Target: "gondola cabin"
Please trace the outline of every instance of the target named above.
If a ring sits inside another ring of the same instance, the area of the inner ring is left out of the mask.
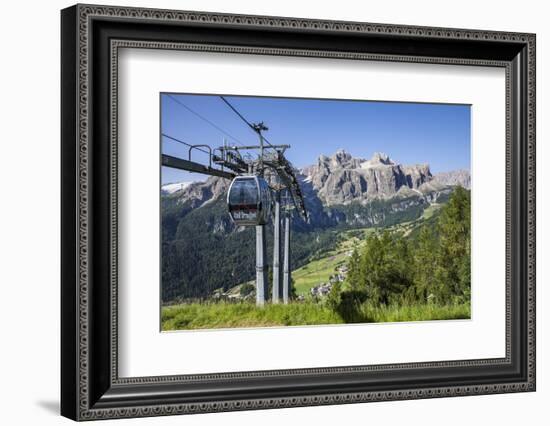
[[[271,191],[266,181],[261,177],[249,175],[251,176],[239,176],[233,179],[228,192],[227,202],[230,215],[235,224],[243,226],[265,225],[269,220],[271,209]]]

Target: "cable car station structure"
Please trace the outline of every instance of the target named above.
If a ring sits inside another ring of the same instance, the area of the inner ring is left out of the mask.
[[[227,198],[228,211],[234,223],[239,226],[255,226],[256,236],[256,305],[263,306],[266,300],[267,290],[266,245],[266,226],[271,220],[273,224],[273,264],[272,303],[288,303],[291,283],[290,270],[290,222],[293,210],[307,221],[307,216],[302,193],[292,165],[283,154],[291,145],[272,145],[262,133],[268,129],[263,122],[251,124],[224,96],[219,97],[259,138],[259,145],[228,145],[225,140],[223,146],[213,149],[208,145],[192,145],[165,134],[164,137],[188,146],[188,159],[162,154],[162,165],[168,167],[215,176],[231,180]],[[209,155],[209,165],[192,161],[193,150],[198,150]],[[176,102],[220,130],[224,131],[176,99],[171,97]],[[256,157],[250,156],[250,151],[258,151]]]

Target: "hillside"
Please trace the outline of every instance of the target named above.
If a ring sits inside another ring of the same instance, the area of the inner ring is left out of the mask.
[[[360,228],[344,232],[341,234],[341,240],[334,249],[326,253],[323,257],[314,260],[292,271],[292,278],[297,296],[306,296],[311,293],[311,288],[321,287],[333,280],[338,279],[342,280],[345,278],[346,264],[354,249],[361,248],[368,236],[380,231],[380,228]],[[441,204],[435,204],[426,208],[418,219],[403,222],[383,228],[393,233],[398,233],[406,237],[415,237],[420,231],[423,226],[433,226],[439,215]],[[329,285],[326,289],[330,289]]]
[[[318,262],[317,269],[327,271],[333,268],[334,261],[340,261],[347,233],[353,230],[379,229],[418,221],[438,203],[445,203],[455,186],[444,184],[438,175],[432,176],[428,165],[400,165],[386,155],[378,153],[368,160],[354,158],[343,150],[329,156],[320,156],[316,164],[301,169],[297,174],[309,216],[309,221],[293,218],[291,238],[292,266],[295,271],[296,287],[301,288],[301,268],[314,261]],[[204,182],[173,184],[161,191],[162,227],[162,297],[164,305],[190,299],[202,299],[211,297],[214,291],[220,289],[226,291],[255,277],[255,246],[254,229],[235,227],[227,213],[225,202],[229,181],[212,176]],[[267,260],[272,260],[272,229],[268,224],[267,235]]]
[[[388,227],[341,230],[332,249],[314,253],[307,263],[293,272],[294,294],[289,304],[266,303],[264,307],[257,307],[251,294],[255,286],[244,282],[227,290],[219,289],[203,300],[186,300],[180,303],[162,306],[162,330],[302,325],[458,319],[470,318],[470,192],[457,186],[445,204],[435,204],[425,210],[421,218]]]

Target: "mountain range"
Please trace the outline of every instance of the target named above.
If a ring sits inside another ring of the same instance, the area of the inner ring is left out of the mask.
[[[356,158],[342,149],[330,156],[320,155],[315,164],[295,170],[303,194],[308,217],[307,222],[295,215],[292,224],[291,248],[293,269],[305,264],[315,256],[335,246],[338,240],[339,230],[370,227],[385,227],[419,219],[430,205],[445,203],[456,186],[470,187],[469,171],[461,170],[432,175],[428,164],[402,165],[381,153],[376,153],[369,159]],[[235,226],[227,213],[226,196],[230,181],[222,178],[210,177],[204,182],[165,184],[161,189],[162,237],[162,295],[164,302],[188,298],[205,297],[217,288],[227,288],[252,279],[254,275],[255,242],[253,229]],[[272,229],[268,224],[267,239],[267,255],[270,259]]]
[[[403,165],[391,159],[388,155],[377,152],[369,159],[357,158],[342,149],[329,156],[321,155],[315,164],[296,170],[296,174],[304,196],[306,207],[314,224],[327,224],[327,216],[334,216],[334,211],[349,210],[350,205],[367,207],[375,202],[386,204],[395,210],[402,210],[412,206],[427,205],[436,202],[450,193],[453,187],[458,185],[470,189],[470,175],[468,170],[457,170],[433,175],[428,164]],[[193,209],[226,196],[230,181],[217,177],[209,177],[206,181],[189,183],[175,183],[162,186],[162,194],[177,204],[188,204]],[[343,218],[336,214],[334,219],[338,222]],[[376,225],[376,218],[372,218],[371,225]],[[348,222],[358,218],[344,218]],[[363,224],[369,224],[366,218]]]

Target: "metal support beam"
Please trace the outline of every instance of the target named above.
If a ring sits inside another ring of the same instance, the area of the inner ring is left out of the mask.
[[[265,302],[265,292],[267,280],[267,271],[265,267],[266,250],[265,249],[265,225],[257,225],[256,228],[256,306],[263,306]]]
[[[281,249],[280,242],[281,238],[280,222],[281,224],[280,215],[280,192],[276,190],[274,200],[274,209],[273,228],[274,232],[273,261],[273,272],[272,277],[273,281],[272,286],[272,303],[279,303],[280,299],[281,276],[280,271],[280,257]]]
[[[234,150],[249,150],[260,149],[262,145],[251,145],[245,146],[239,145],[235,145],[233,146],[221,147],[217,149]],[[264,146],[264,148],[269,149],[267,148],[276,149],[280,149],[284,150],[290,148],[290,145],[286,144],[281,144],[277,145],[272,145]]]
[[[228,172],[213,168],[194,162],[175,157],[169,155],[163,154],[162,157],[162,166],[170,167],[182,170],[216,176],[228,179],[232,179],[237,175],[234,173]]]
[[[290,287],[291,283],[290,258],[290,217],[287,211],[284,218],[284,246],[283,269],[283,292],[282,290],[283,302],[284,304],[288,304],[289,300]]]

